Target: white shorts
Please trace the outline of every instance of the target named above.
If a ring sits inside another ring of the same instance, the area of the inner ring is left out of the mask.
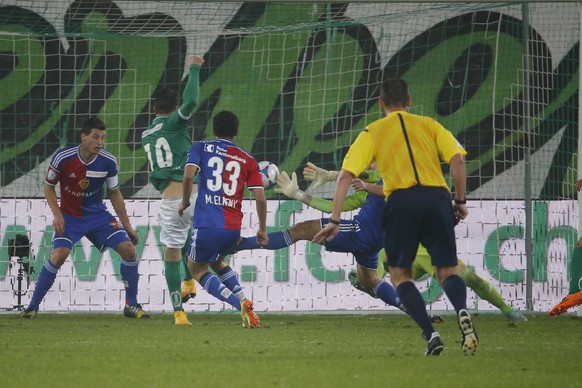
[[[169,248],[176,248],[181,249],[186,243],[193,219],[194,206],[197,197],[197,193],[193,193],[190,199],[190,206],[184,211],[182,216],[179,215],[178,210],[182,199],[174,199],[170,200],[162,199],[158,220],[160,227],[160,242],[165,246]]]

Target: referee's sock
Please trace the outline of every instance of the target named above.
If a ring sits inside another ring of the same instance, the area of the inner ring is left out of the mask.
[[[449,300],[455,309],[458,314],[460,310],[466,309],[466,303],[467,295],[466,286],[464,280],[460,276],[455,274],[448,277],[443,281],[441,285],[443,289]]]
[[[412,281],[406,281],[398,285],[396,289],[399,296],[406,309],[407,312],[423,331],[423,338],[428,341],[431,337],[432,333],[435,331],[433,327],[427,312],[426,309],[425,303],[420,293]]]

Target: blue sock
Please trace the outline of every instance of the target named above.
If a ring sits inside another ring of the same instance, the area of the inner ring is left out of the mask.
[[[120,272],[122,281],[124,285],[125,289],[125,304],[129,306],[133,306],[137,305],[138,282],[139,278],[138,269],[138,261],[126,261],[121,258]]]
[[[412,281],[405,281],[398,286],[396,290],[407,311],[407,312],[423,331],[423,338],[428,341],[435,330],[432,325],[426,309],[425,303],[420,293]]]
[[[397,293],[393,286],[392,286],[384,280],[382,278],[376,285],[373,289],[375,295],[379,297],[383,301],[387,304],[394,306],[399,308],[401,304],[400,298],[399,298]]]
[[[466,286],[464,280],[458,275],[451,275],[445,279],[441,285],[443,289],[449,300],[455,309],[457,313],[462,309],[466,309],[466,301],[467,297]]]
[[[216,298],[224,302],[228,303],[239,311],[240,311],[240,302],[238,298],[228,289],[222,284],[217,276],[208,272],[200,277],[200,283],[205,290],[210,294]]]
[[[239,300],[244,300],[245,298],[243,290],[241,286],[235,273],[230,266],[227,266],[221,270],[218,274],[219,279],[221,283],[225,285],[232,293],[236,295]]]
[[[275,250],[287,247],[294,243],[290,235],[289,230],[283,230],[283,231],[268,233],[269,241],[267,245],[262,248],[264,249],[271,250]],[[238,251],[254,249],[259,249],[259,246],[256,241],[256,237],[247,237],[242,239],[240,243],[237,245],[236,250]]]
[[[57,274],[60,268],[55,267],[48,259],[44,264],[39,275],[37,282],[28,308],[37,311],[39,310],[39,306],[42,301],[54,283]]]

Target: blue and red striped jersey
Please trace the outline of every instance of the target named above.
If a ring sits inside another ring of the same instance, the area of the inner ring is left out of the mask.
[[[79,217],[91,215],[103,212],[106,208],[103,199],[103,186],[107,178],[117,178],[118,169],[116,158],[107,151],[103,150],[89,163],[84,162],[79,153],[79,145],[71,145],[56,151],[52,158],[44,182],[55,187],[60,181],[60,191],[61,195],[60,206],[62,212]],[[115,184],[113,188],[118,188],[117,180],[114,179]]]
[[[193,225],[195,228],[208,227],[240,230],[243,216],[241,209],[245,185],[251,190],[256,189],[263,189],[262,178],[256,160],[246,152],[228,140],[218,139],[207,141],[199,141],[192,144],[186,163],[199,167],[198,186],[198,197],[195,205]]]

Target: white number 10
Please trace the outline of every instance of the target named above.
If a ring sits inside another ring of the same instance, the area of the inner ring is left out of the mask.
[[[173,166],[173,154],[170,146],[168,142],[164,137],[161,137],[156,140],[155,149],[155,162],[159,168],[164,168]],[[152,157],[151,148],[149,143],[144,145],[144,149],[147,155],[152,171],[154,170],[154,161]]]

